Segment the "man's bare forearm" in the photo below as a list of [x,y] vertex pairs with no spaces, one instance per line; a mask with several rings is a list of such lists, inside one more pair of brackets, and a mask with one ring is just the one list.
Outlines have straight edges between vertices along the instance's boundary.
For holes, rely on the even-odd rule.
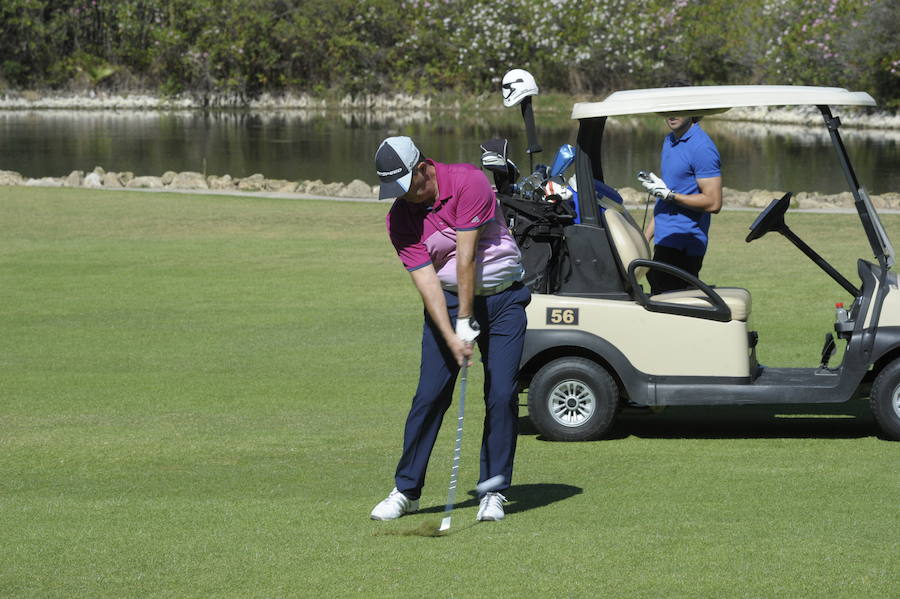
[[469,231],[457,231],[457,282],[459,302],[459,317],[472,317],[475,286],[475,257],[480,229]]

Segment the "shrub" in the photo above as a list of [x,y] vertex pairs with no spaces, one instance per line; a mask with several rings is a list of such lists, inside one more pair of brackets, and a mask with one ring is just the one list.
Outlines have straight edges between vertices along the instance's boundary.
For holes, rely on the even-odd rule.
[[0,76],[9,86],[75,88],[141,84],[171,94],[192,94],[207,105],[221,100],[246,101],[263,93],[336,91],[355,95],[392,92],[433,93],[448,91],[478,94],[495,90],[504,72],[511,68],[526,68],[535,75],[543,91],[597,94],[615,88],[657,85],[678,75],[706,84],[771,83],[837,85],[870,91],[883,104],[900,105],[900,4],[893,0],[674,0],[600,0],[588,3],[573,0],[164,0],[5,0],[0,6]]

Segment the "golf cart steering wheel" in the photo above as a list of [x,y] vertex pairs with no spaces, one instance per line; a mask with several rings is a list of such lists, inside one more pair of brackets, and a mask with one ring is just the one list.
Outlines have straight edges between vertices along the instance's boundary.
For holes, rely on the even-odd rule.
[[750,227],[750,232],[746,238],[746,242],[748,243],[761,237],[771,231],[781,231],[785,229],[784,216],[790,205],[790,200],[792,196],[792,192],[787,192],[782,198],[772,201],[755,220]]

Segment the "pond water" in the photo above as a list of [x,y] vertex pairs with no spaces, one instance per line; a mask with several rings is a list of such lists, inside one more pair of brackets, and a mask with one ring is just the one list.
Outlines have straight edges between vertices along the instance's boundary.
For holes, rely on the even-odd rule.
[[[528,166],[524,129],[517,109],[471,114],[438,111],[383,114],[298,111],[245,113],[231,112],[0,111],[0,170],[15,170],[27,177],[64,176],[73,170],[89,171],[99,165],[109,171],[130,171],[138,175],[160,175],[166,171],[196,171],[242,178],[258,172],[270,178],[294,180],[317,179],[329,182],[359,179],[375,185],[372,157],[380,140],[389,135],[403,134],[412,136],[426,155],[445,162],[480,162],[480,142],[497,136],[510,139],[510,156],[524,172]],[[708,117],[702,124],[716,142],[721,153],[725,186],[740,190],[761,189],[837,193],[848,189],[824,126],[806,127],[734,122]],[[658,170],[660,140],[668,132],[660,118],[609,119],[604,138],[604,171],[607,182],[616,187],[638,186],[634,176],[638,170]],[[860,181],[874,194],[900,190],[900,131],[860,130],[844,127],[841,131]],[[550,163],[560,143],[575,143],[576,125],[565,117],[536,114],[539,139],[545,151],[534,156],[535,163]]]

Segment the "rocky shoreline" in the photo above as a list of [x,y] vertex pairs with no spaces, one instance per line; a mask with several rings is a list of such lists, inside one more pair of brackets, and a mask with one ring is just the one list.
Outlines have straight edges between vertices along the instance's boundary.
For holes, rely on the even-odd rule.
[[[358,179],[347,183],[334,182],[326,183],[320,180],[293,181],[267,178],[261,174],[254,174],[248,177],[237,178],[227,174],[205,176],[201,173],[189,171],[181,172],[168,171],[159,176],[137,175],[131,172],[109,172],[99,166],[86,173],[76,170],[63,177],[26,178],[16,171],[0,171],[0,186],[53,187],[200,192],[206,191],[220,193],[249,194],[276,194],[280,197],[313,198],[376,201],[378,188]],[[803,210],[854,210],[852,193],[847,192],[829,195],[812,192],[792,190],[794,194],[792,207]],[[725,187],[723,195],[725,208],[764,208],[773,199],[783,196],[784,190],[737,190]],[[900,193],[891,192],[870,196],[876,208],[884,210],[900,210]],[[646,192],[627,187],[618,190],[629,207],[643,205],[646,201]]]
[[[82,95],[49,93],[27,90],[23,91],[7,90],[0,95],[0,110],[21,111],[71,110],[150,111],[182,111],[205,110],[210,108],[190,96],[164,97],[139,92],[131,93],[92,92]],[[376,113],[415,113],[419,115],[448,110],[460,110],[462,106],[459,99],[445,105],[428,97],[402,94],[386,95],[346,95],[338,99],[327,99],[305,94],[276,95],[264,94],[257,98],[241,105],[225,102],[215,105],[212,109],[238,109],[248,111],[334,110],[369,111]],[[813,106],[785,107],[738,107],[714,117],[721,120],[791,125],[821,125],[821,113]],[[838,113],[845,112],[854,114],[843,126],[851,129],[900,130],[900,112],[875,108],[839,107]],[[504,110],[493,94],[470,97],[465,103],[478,110]],[[564,106],[549,106],[536,103],[535,110],[568,113],[573,102],[580,101],[595,101],[599,98],[570,97]]]

